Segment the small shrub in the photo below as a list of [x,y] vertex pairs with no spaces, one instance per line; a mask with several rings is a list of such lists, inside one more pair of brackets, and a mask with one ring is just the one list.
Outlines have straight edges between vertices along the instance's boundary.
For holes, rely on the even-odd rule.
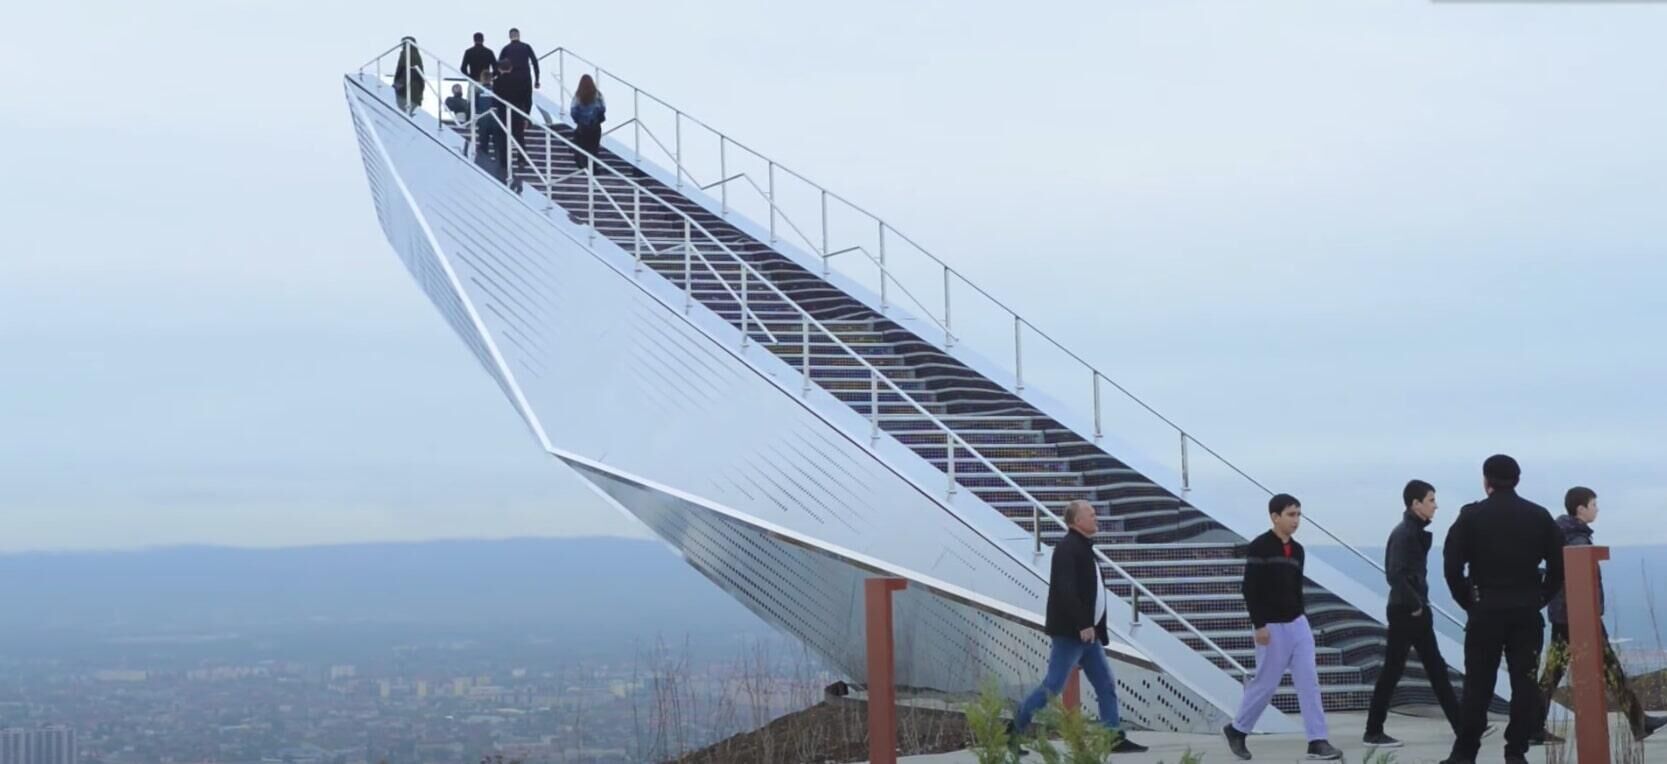
[[[1078,709],[1067,709],[1058,697],[1051,699],[1048,707],[1038,716],[1033,746],[1046,764],[1105,764],[1122,736],[1089,719]],[[1052,739],[1056,734],[1065,745],[1064,752],[1055,747]]]
[[1007,704],[993,679],[986,679],[981,685],[980,693],[967,707],[966,711],[969,733],[972,738],[972,748],[978,764],[1010,764],[1018,760],[1011,750],[1007,722],[1003,716]]

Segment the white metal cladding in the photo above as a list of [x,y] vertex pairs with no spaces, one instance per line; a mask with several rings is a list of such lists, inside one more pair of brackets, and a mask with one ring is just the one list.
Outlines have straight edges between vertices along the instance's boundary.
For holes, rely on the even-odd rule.
[[[563,459],[610,501],[641,520],[682,554],[690,565],[776,627],[802,641],[837,668],[860,681],[866,674],[863,580],[876,575],[896,575],[910,579],[910,586],[893,596],[898,685],[958,693],[975,692],[984,677],[992,678],[1012,697],[1029,691],[1046,667],[1048,643],[1033,612],[1017,617],[994,613],[960,593],[902,571],[882,569],[835,548],[797,540],[746,518],[660,491],[598,465]],[[1146,729],[1216,731],[1227,718],[1138,654],[1120,648],[1108,650],[1118,685],[1121,714],[1128,724]],[[1093,701],[1093,689],[1084,685],[1085,700]]]
[[[888,436],[868,445],[866,419],[817,387],[800,399],[798,374],[765,350],[739,351],[739,331],[698,303],[685,312],[682,291],[651,271],[632,274],[630,256],[599,236],[593,253],[582,245],[586,230],[560,215],[542,215],[543,198],[513,194],[444,146],[458,136],[422,130],[392,110],[384,87],[350,77],[346,88],[357,121],[393,166],[373,168],[375,196],[388,238],[422,284],[429,260],[439,262],[457,290],[430,297],[487,365],[547,449],[561,449],[843,548],[891,562],[1026,610],[1041,611],[1045,585],[1025,532],[966,490],[949,500],[921,486],[941,486],[943,473]],[[1232,709],[1241,693],[1237,683],[1172,634],[1155,626],[1131,627],[1128,603],[1110,599],[1112,630],[1173,674],[1171,681],[1218,709]],[[1262,725],[1267,732],[1295,729],[1288,717],[1270,710]],[[420,239],[407,230],[415,224],[426,232]]]

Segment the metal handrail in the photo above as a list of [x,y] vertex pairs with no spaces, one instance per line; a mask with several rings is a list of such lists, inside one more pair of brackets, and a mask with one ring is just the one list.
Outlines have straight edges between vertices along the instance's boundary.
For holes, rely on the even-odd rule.
[[[1022,391],[1023,337],[1027,333],[1038,337],[1092,374],[1093,390],[1093,426],[1096,443],[1102,436],[1103,425],[1099,391],[1101,380],[1174,432],[1182,443],[1182,486],[1190,484],[1185,452],[1189,442],[1269,497],[1275,492],[1114,379],[936,255],[870,211],[788,167],[566,47],[557,47],[539,59],[557,58],[558,83],[565,83],[565,57],[570,57],[587,66],[599,78],[604,76],[632,90],[634,107],[641,97],[672,111],[680,131],[685,121],[704,129],[719,138],[720,157],[725,146],[733,146],[810,187],[823,196],[823,245],[818,247],[777,204],[773,195],[758,188],[757,181],[748,180],[765,198],[771,210],[771,232],[774,237],[774,217],[779,214],[819,256],[827,254],[826,200],[834,200],[872,221],[883,236],[891,234],[943,270],[945,301],[941,319],[910,293],[910,300],[921,309],[922,314],[944,331],[946,348],[956,340],[949,318],[949,291],[952,277],[1005,313],[1014,323],[1014,361],[1016,386]],[[1338,535],[1310,515],[1305,522],[1381,573],[1385,571],[1381,563]],[[870,254],[869,259],[879,268],[884,303],[884,285],[888,281],[903,288],[905,282],[888,269],[883,258],[877,259]],[[680,150],[673,152],[650,133],[652,139],[675,161],[681,179],[688,171]],[[1440,607],[1433,608],[1450,622],[1460,626],[1464,622]],[[642,132],[650,130],[634,113],[632,120]],[[1184,486],[1180,494],[1184,502],[1187,490]]]
[[[956,492],[955,455],[958,446],[1032,505],[1035,538],[1040,546],[1040,519],[1045,516],[1061,529],[1070,530],[1060,517],[940,419],[801,306],[692,216],[646,187],[604,162],[594,162],[641,194],[669,209],[685,223],[685,247],[693,247],[690,236],[695,229],[731,258],[745,273],[752,274],[762,286],[797,313],[801,321],[806,362],[803,372],[808,390],[810,367],[808,363],[809,331],[812,326],[869,373],[872,394],[869,414],[877,438],[879,412],[876,392],[882,384],[945,434],[950,497]],[[1131,589],[1148,597],[1244,677],[1250,674],[1243,665],[1096,546],[1093,551],[1099,560],[1130,583]],[[578,151],[585,151],[549,126],[533,121],[529,115],[487,88],[482,89],[514,113],[527,117],[529,125],[546,133],[548,140],[558,140]],[[640,214],[636,223],[626,222],[643,238]],[[687,278],[682,289],[692,298],[693,281]],[[529,154],[527,163],[537,177],[548,177],[538,171]],[[752,312],[743,300],[739,303],[743,317]],[[448,65],[436,57],[441,72]],[[415,122],[414,113],[405,112],[406,119]],[[714,278],[721,281],[722,277],[713,268]],[[505,127],[513,146],[512,131]],[[554,187],[546,190],[553,199]],[[743,346],[747,339],[743,329]],[[426,53],[420,46],[411,46]]]

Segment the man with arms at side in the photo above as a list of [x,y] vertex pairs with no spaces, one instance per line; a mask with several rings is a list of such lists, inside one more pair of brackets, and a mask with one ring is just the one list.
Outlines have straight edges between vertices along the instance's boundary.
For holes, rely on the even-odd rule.
[[1393,694],[1404,672],[1409,650],[1416,649],[1438,703],[1456,736],[1460,726],[1460,708],[1435,636],[1427,578],[1427,557],[1432,545],[1432,535],[1428,529],[1437,511],[1436,491],[1432,485],[1422,480],[1411,480],[1403,490],[1404,514],[1389,536],[1385,556],[1385,574],[1390,590],[1386,614],[1388,631],[1384,662],[1371,698],[1363,742],[1370,747],[1390,748],[1401,747],[1401,742],[1383,732]]
[[1232,754],[1243,761],[1251,758],[1246,740],[1280,686],[1283,675],[1289,670],[1295,687],[1308,741],[1307,758],[1311,760],[1340,760],[1343,754],[1329,743],[1318,677],[1314,636],[1304,612],[1304,579],[1305,551],[1293,538],[1301,522],[1301,504],[1295,497],[1281,493],[1270,500],[1268,510],[1272,529],[1252,540],[1247,547],[1242,590],[1254,630],[1256,664],[1253,678],[1245,686],[1237,715],[1222,731]]
[[[1561,739],[1545,730],[1545,723],[1555,691],[1560,684],[1568,665],[1570,633],[1565,591],[1559,591],[1547,609],[1551,624],[1551,644],[1545,652],[1545,668],[1540,680],[1541,704],[1540,727],[1530,742],[1537,745],[1548,741],[1557,742]],[[1608,639],[1607,630],[1600,620],[1604,610],[1602,582],[1600,569],[1598,609],[1603,638],[1605,677],[1608,685],[1617,698],[1635,740],[1643,740],[1667,724],[1667,717],[1648,717],[1636,693],[1629,684],[1624,670]],[[1562,533],[1565,546],[1592,546],[1593,533],[1591,525],[1596,522],[1598,514],[1598,496],[1591,488],[1578,486],[1567,490],[1564,503],[1567,514],[1558,517],[1556,521]]]
[[1536,678],[1538,658],[1544,635],[1544,621],[1539,612],[1563,586],[1562,537],[1548,510],[1516,494],[1522,470],[1514,459],[1504,454],[1487,458],[1483,470],[1486,499],[1464,507],[1448,533],[1444,547],[1444,575],[1454,599],[1468,614],[1465,638],[1465,673],[1460,733],[1445,764],[1475,764],[1503,656],[1511,683],[1510,721],[1505,732],[1504,752],[1506,764],[1525,764],[1530,737],[1539,727],[1540,700]]
[[1097,696],[1100,723],[1121,737],[1113,753],[1138,753],[1148,750],[1121,734],[1119,705],[1114,680],[1103,646],[1110,643],[1107,628],[1107,594],[1092,540],[1098,529],[1096,513],[1089,501],[1077,500],[1066,505],[1063,517],[1069,532],[1053,547],[1044,631],[1050,638],[1051,646],[1047,672],[1041,685],[1022,702],[1011,725],[1011,745],[1017,747],[1017,735],[1025,731],[1035,713],[1063,691],[1073,669],[1080,666]]

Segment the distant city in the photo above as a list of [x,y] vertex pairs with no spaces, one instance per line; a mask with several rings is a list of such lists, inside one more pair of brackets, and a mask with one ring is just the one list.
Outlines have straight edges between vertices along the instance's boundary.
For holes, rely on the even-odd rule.
[[[0,558],[0,596],[22,598],[0,626],[0,764],[156,764],[178,762],[266,762],[296,764],[467,762],[633,762],[663,760],[813,703],[836,677],[732,603],[657,542],[585,539],[366,546],[268,551],[192,550]],[[611,615],[600,605],[633,597],[643,608]],[[129,602],[143,589],[145,609]]]

